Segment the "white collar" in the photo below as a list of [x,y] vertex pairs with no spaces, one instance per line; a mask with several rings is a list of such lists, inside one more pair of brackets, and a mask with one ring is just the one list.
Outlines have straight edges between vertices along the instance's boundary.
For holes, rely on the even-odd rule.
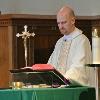
[[79,35],[82,34],[82,31],[77,28],[75,28],[75,30],[68,35],[64,35],[63,38],[64,41],[68,40],[66,41],[68,41],[73,39]]

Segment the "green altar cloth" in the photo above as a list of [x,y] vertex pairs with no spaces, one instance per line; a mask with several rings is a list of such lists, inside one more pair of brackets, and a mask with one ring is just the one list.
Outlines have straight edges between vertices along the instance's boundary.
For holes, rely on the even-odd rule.
[[95,88],[89,87],[77,87],[73,88],[40,88],[24,89],[8,89],[0,90],[0,100],[96,100],[95,93]]

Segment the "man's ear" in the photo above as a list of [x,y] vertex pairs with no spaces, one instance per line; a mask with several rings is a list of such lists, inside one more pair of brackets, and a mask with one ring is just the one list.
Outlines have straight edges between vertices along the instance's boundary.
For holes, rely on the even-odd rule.
[[73,16],[71,22],[73,24],[75,24],[75,18]]

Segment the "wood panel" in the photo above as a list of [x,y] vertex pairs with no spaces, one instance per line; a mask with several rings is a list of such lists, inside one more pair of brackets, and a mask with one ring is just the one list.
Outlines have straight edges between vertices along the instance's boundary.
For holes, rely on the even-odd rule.
[[8,34],[7,35],[8,31],[8,28],[6,27],[0,27],[0,87],[7,87],[9,83],[8,84],[9,80],[9,66],[10,68],[9,64],[10,60],[9,59],[9,49],[10,49],[9,45]]

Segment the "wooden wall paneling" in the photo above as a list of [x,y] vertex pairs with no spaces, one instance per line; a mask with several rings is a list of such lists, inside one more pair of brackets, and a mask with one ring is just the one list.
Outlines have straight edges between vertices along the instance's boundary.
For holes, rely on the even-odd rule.
[[[13,69],[14,68],[14,57],[13,57],[13,51],[12,48],[13,48],[13,45],[12,42],[13,42],[13,37],[12,37],[13,35],[12,34],[13,33],[13,29],[11,25],[8,26],[8,31],[7,34],[8,34],[8,45],[9,45],[9,49],[8,50],[9,50],[9,53],[8,54],[9,54],[9,65],[7,66],[8,67],[8,69],[10,69],[8,70],[8,76],[9,76],[9,79],[7,80],[7,83],[4,85],[4,87],[6,86],[7,87],[11,86],[12,76],[9,70]],[[7,85],[7,86],[6,85]]]
[[92,37],[91,39],[92,35],[92,27],[91,20],[88,20],[84,19],[86,20],[77,19],[76,22],[76,26],[83,31],[83,33],[87,36],[91,43],[92,45]]
[[7,26],[3,26],[1,27],[0,28],[0,87],[6,87],[10,84],[8,83],[9,79],[9,68],[10,60],[9,57],[10,59],[9,52],[9,48],[10,48],[8,44],[9,42],[8,36],[9,38],[8,31],[8,27]]
[[45,36],[43,36],[39,35],[41,36],[37,36],[36,35],[34,44],[35,46],[35,52],[34,50],[35,54],[34,52],[35,57],[34,55],[35,59],[34,57],[35,63],[46,63],[46,58],[48,55],[48,49],[47,51],[48,47],[48,36],[43,35]]

